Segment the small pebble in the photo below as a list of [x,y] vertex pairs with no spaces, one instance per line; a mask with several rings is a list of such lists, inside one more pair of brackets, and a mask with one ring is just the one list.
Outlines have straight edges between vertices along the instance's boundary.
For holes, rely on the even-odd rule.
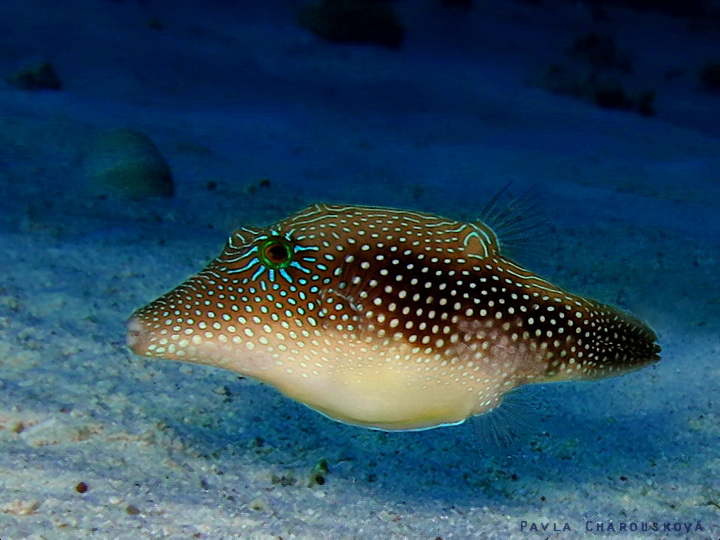
[[62,87],[62,83],[52,65],[48,62],[44,61],[18,71],[7,78],[7,82],[14,87],[24,90],[60,90]]
[[127,514],[132,515],[136,515],[140,514],[140,510],[135,506],[130,504],[126,507],[126,510]]

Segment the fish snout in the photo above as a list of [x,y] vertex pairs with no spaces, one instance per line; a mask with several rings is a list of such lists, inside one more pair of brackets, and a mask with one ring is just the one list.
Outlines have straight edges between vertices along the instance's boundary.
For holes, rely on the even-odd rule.
[[127,325],[126,343],[132,352],[138,355],[147,355],[149,352],[148,346],[150,341],[151,335],[150,331],[143,322],[141,318],[136,315],[132,315],[128,320]]

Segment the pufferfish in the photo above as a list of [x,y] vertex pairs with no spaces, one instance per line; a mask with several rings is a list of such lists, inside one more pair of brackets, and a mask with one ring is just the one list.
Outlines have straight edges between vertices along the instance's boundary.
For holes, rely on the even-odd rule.
[[523,384],[568,380],[589,380],[624,374],[660,360],[654,332],[643,322],[611,306],[564,291],[502,255],[497,234],[483,222],[460,222],[426,213],[374,207],[315,204],[266,228],[244,227],[232,233],[220,255],[201,272],[133,314],[128,323],[128,345],[135,354],[221,367],[269,384],[288,396],[337,421],[382,430],[418,430],[458,424],[496,408],[508,392]]

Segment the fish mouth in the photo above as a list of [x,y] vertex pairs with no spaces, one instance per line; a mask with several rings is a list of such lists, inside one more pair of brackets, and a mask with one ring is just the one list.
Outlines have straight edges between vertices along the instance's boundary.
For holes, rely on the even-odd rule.
[[147,354],[148,350],[149,334],[145,326],[139,317],[133,315],[128,319],[126,327],[126,343],[129,349],[135,354],[142,355]]

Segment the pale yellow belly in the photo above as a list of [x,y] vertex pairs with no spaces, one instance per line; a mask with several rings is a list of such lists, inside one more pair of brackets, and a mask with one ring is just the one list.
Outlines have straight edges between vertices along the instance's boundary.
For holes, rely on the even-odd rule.
[[420,365],[387,362],[380,365],[367,365],[360,369],[339,361],[322,374],[300,380],[289,380],[285,375],[270,382],[286,395],[333,419],[350,424],[386,430],[416,430],[460,423],[477,412],[480,398],[488,393],[481,389],[480,378],[468,379],[461,371],[446,367],[435,369]]

